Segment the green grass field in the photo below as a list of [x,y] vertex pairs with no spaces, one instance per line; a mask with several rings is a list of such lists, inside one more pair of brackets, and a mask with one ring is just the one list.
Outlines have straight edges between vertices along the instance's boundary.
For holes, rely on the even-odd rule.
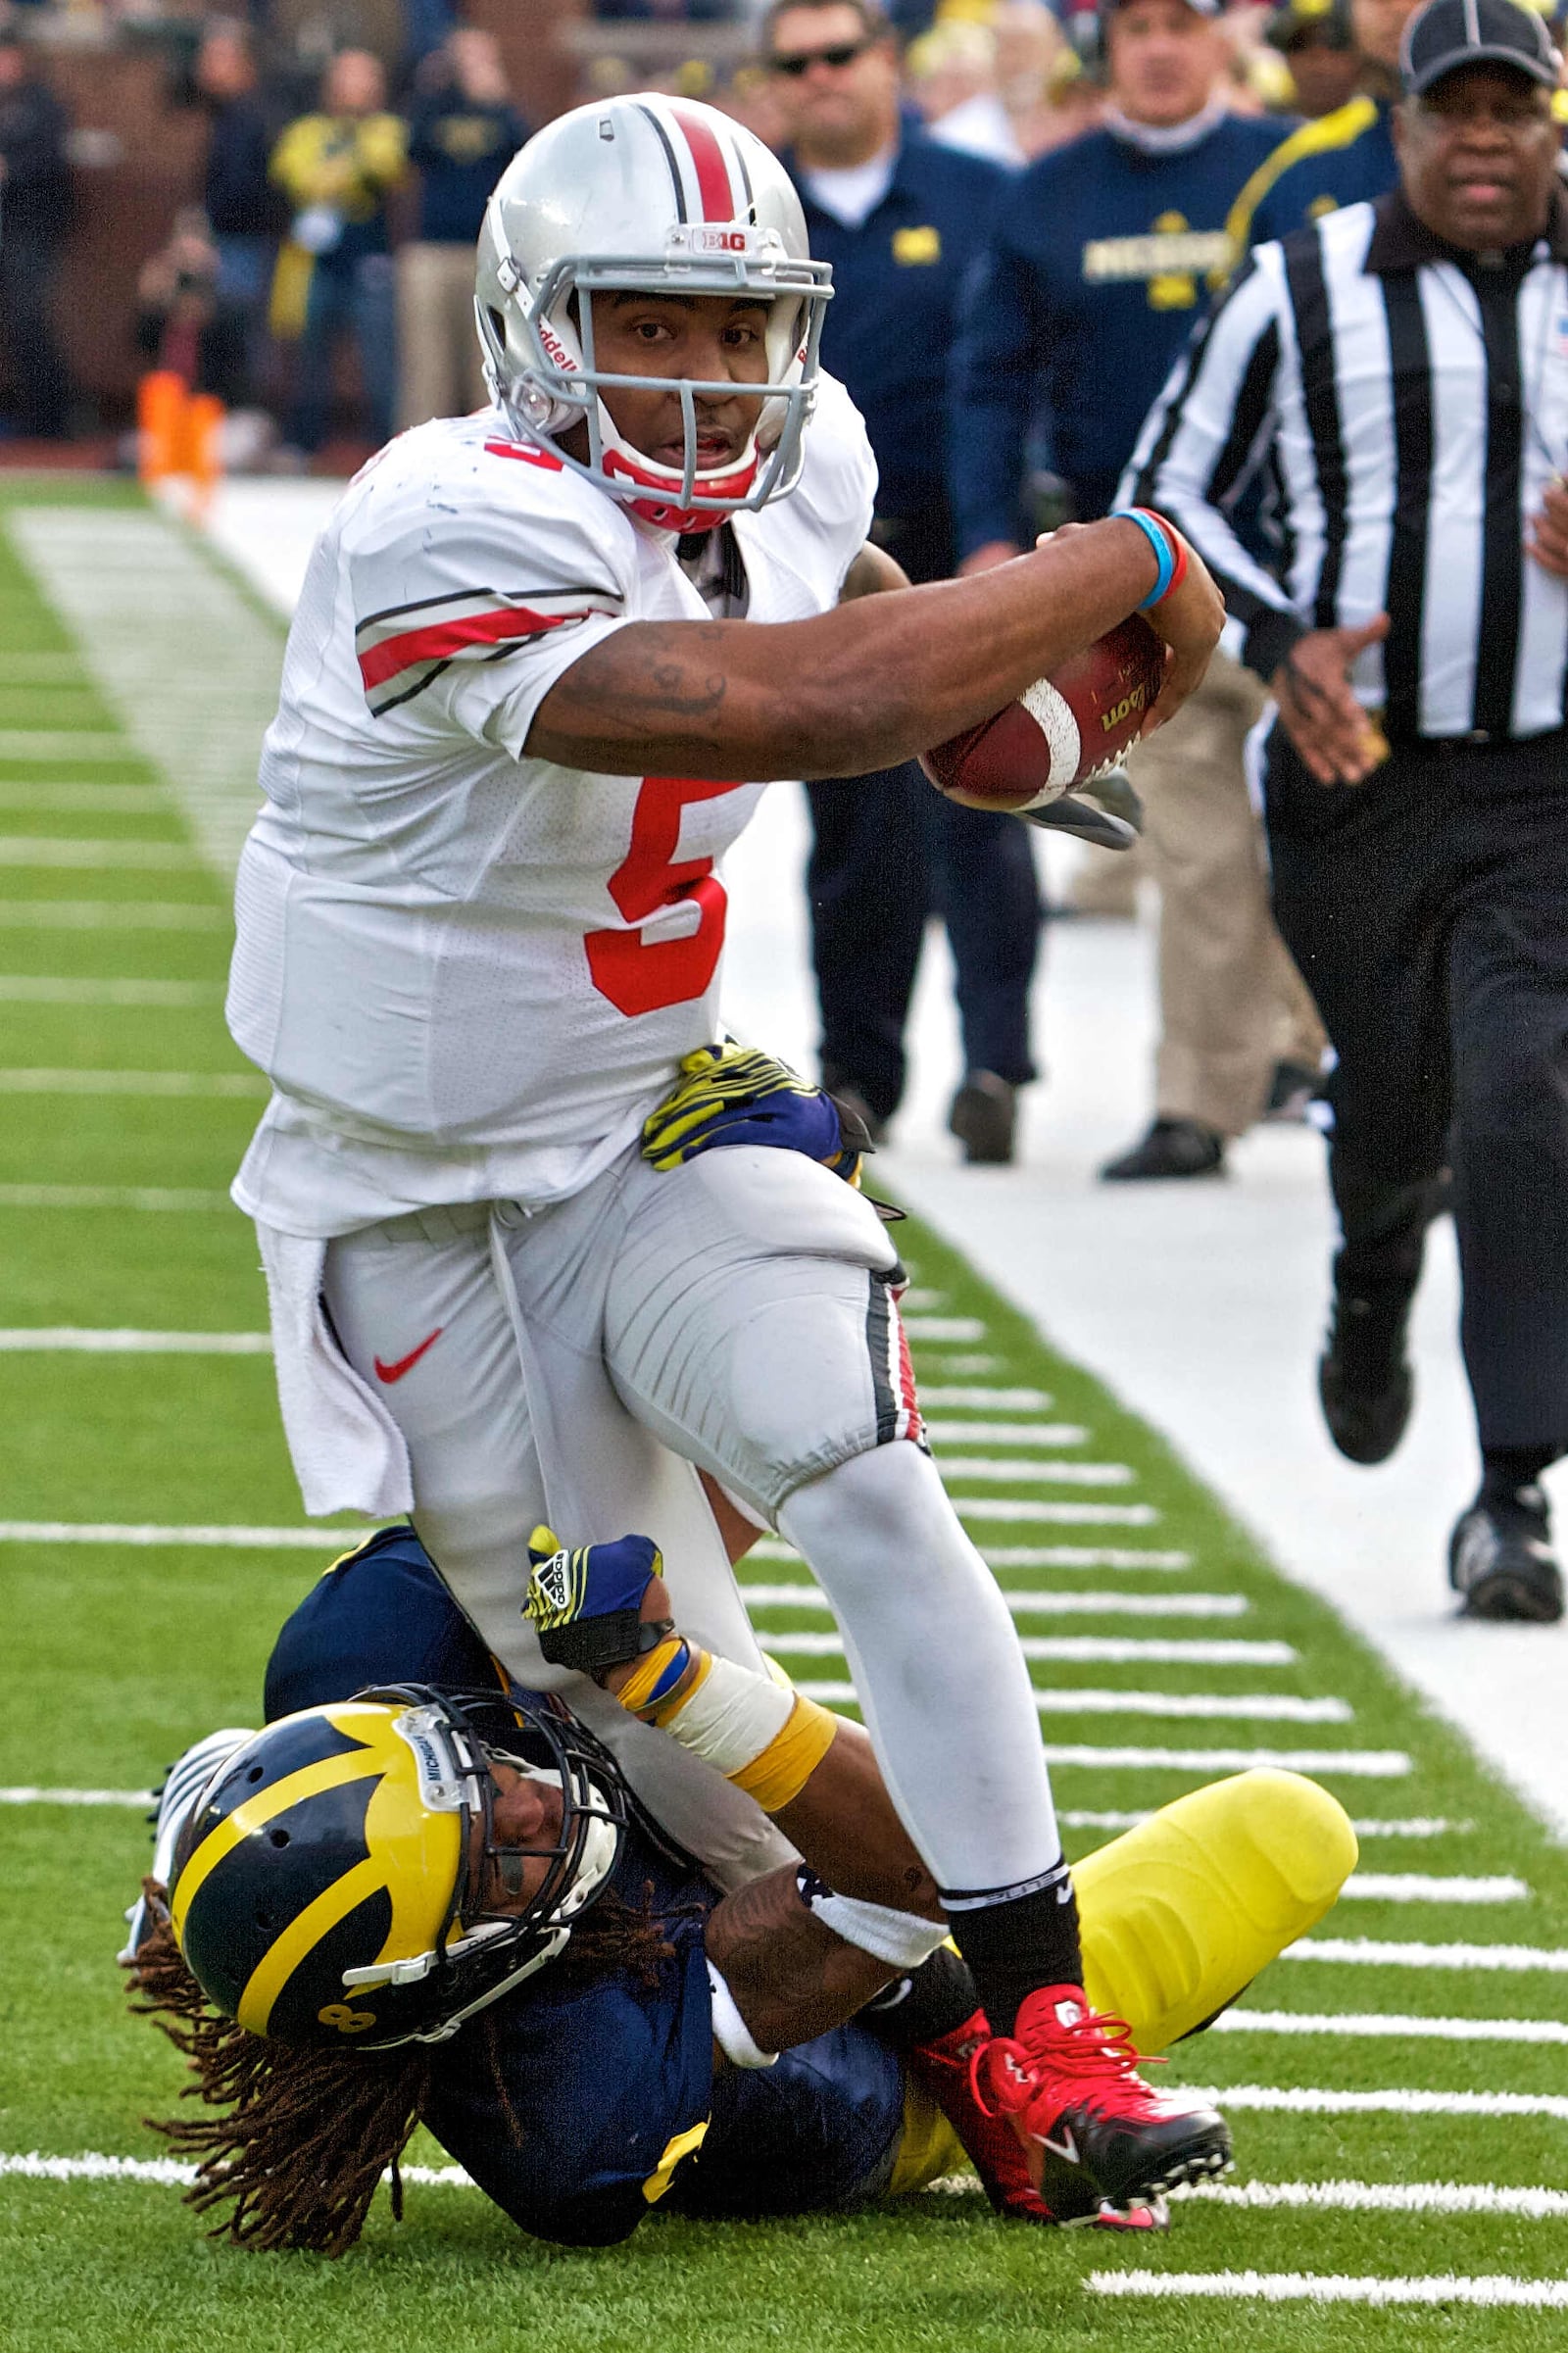
[[[565,2353],[657,2343],[733,2353],[1111,2347],[1550,2347],[1564,2342],[1563,2314],[1519,2299],[1568,2296],[1568,1862],[1541,1829],[1314,1599],[1284,1583],[1188,1470],[930,1234],[906,1227],[918,1284],[907,1304],[926,1407],[948,1464],[950,1484],[1031,1639],[1055,1645],[1033,1663],[1073,1852],[1112,1828],[1254,1753],[1310,1757],[1363,1830],[1359,1880],[1303,1952],[1275,1964],[1219,2031],[1183,2046],[1171,2074],[1229,2093],[1239,2168],[1220,2194],[1182,2200],[1168,2239],[1130,2247],[1100,2234],[1003,2230],[974,2196],[937,2192],[858,2218],[729,2229],[655,2217],[625,2249],[579,2257],[526,2242],[471,2189],[415,2184],[401,2228],[379,2208],[362,2247],[341,2263],[249,2257],[207,2242],[169,2184],[82,2175],[82,2160],[158,2158],[144,2116],[170,2108],[180,2068],[155,2032],[125,2015],[113,1953],[148,1846],[136,1793],[198,1732],[253,1718],[271,1631],[340,1541],[266,1542],[303,1529],[264,1354],[135,1347],[127,1335],[259,1335],[266,1316],[252,1235],[221,1200],[260,1096],[221,1028],[227,880],[202,863],[173,790],[188,749],[172,736],[166,764],[142,759],[94,682],[93,650],[67,629],[20,560],[0,491],[0,1544],[11,1702],[1,1722],[0,2343],[18,2353],[359,2353],[368,2344],[492,2353],[539,2338]],[[842,1678],[843,1660],[790,1645],[832,1625],[808,1593],[758,1604],[758,1621],[803,1682]],[[1338,2282],[1453,2280],[1429,2303],[1269,2301],[1238,2275]],[[775,1590],[804,1585],[805,1567],[774,1544],[745,1573]],[[1163,2282],[1224,2275],[1225,2294],[1154,2296]],[[242,1546],[191,1541],[215,1524],[260,1537]],[[32,529],[66,494],[31,484]],[[74,2162],[54,2179],[19,2168],[29,2154]]]

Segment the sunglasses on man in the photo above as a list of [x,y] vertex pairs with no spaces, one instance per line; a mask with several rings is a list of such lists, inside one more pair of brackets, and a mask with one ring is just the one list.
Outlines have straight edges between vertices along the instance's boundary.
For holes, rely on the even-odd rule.
[[767,59],[768,70],[776,74],[793,78],[804,78],[813,65],[820,64],[836,71],[846,69],[875,45],[871,39],[863,38],[858,41],[794,53],[774,54]]

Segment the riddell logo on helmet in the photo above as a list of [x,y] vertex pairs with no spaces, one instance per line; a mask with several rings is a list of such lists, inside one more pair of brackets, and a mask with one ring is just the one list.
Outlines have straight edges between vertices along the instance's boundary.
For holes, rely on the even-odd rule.
[[547,355],[556,366],[565,371],[575,371],[578,364],[570,352],[554,332],[547,322],[540,320],[538,324],[539,339]]

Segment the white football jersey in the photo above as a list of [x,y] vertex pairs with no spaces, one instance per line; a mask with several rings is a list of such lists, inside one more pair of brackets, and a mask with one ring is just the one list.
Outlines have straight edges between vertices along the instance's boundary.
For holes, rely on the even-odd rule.
[[[553,684],[593,646],[628,621],[710,618],[669,533],[652,530],[542,451],[508,440],[495,411],[421,426],[396,440],[355,479],[314,552],[286,650],[279,712],[265,741],[261,777],[266,799],[240,861],[228,1018],[235,1040],[275,1088],[233,1190],[242,1208],[281,1231],[328,1237],[411,1208],[504,1197],[539,1204],[574,1193],[625,1147],[689,1052],[716,1036],[726,897],[714,866],[754,810],[761,785],[583,773],[525,755],[533,714]],[[840,384],[824,377],[796,491],[731,523],[745,566],[747,619],[775,624],[830,610],[869,526],[876,473],[859,418]]]

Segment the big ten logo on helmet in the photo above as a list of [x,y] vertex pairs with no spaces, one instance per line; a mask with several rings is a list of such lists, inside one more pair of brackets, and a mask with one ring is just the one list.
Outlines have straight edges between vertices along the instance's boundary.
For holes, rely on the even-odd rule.
[[[768,242],[753,226],[736,224],[683,223],[670,228],[666,240],[666,250],[670,255],[751,257],[760,254]],[[770,243],[776,247],[776,237]]]

